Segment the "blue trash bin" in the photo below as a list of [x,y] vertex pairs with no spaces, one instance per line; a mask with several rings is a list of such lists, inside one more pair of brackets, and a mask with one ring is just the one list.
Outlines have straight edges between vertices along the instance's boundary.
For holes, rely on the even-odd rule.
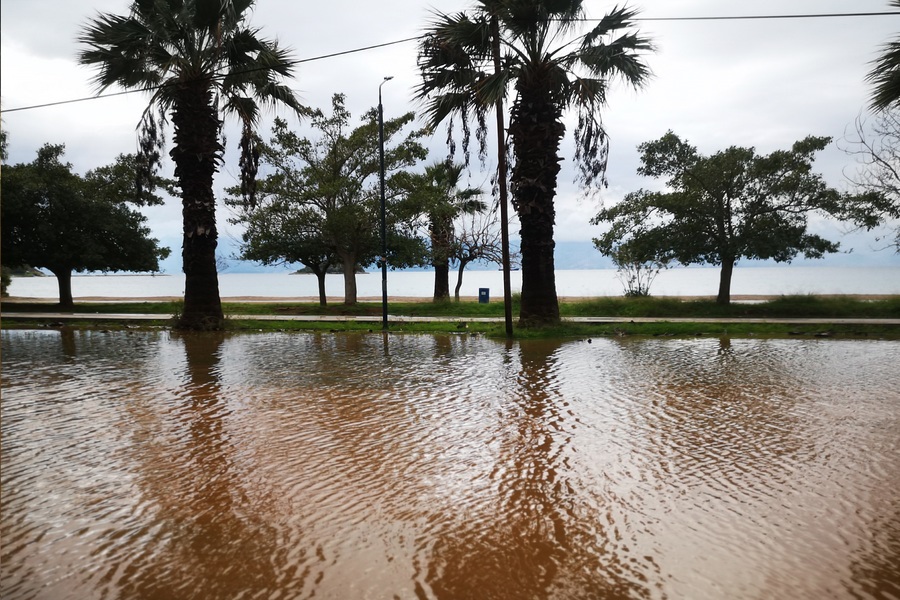
[[490,294],[489,293],[489,288],[479,288],[479,303],[489,303]]

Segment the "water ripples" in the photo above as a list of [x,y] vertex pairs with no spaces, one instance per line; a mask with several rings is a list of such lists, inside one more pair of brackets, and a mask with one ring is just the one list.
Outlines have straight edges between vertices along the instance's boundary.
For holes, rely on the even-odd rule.
[[610,598],[874,598],[900,595],[900,502],[895,491],[899,481],[900,343],[780,340],[613,340],[505,344],[470,336],[316,334],[180,335],[164,333],[3,331],[1,587],[3,598]]

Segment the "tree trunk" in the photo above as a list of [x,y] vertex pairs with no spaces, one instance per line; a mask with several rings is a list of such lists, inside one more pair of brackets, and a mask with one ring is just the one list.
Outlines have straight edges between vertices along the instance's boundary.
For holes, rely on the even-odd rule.
[[434,293],[433,300],[436,302],[441,302],[449,300],[449,262],[440,265],[436,264],[434,266],[435,272]]
[[718,294],[716,300],[717,304],[727,305],[730,304],[730,296],[731,282],[733,273],[733,269],[736,262],[734,258],[725,258],[722,262],[720,273],[720,278]]
[[468,263],[467,261],[463,261],[461,260],[459,264],[458,271],[457,282],[455,288],[455,301],[459,303],[460,297],[460,291],[462,284],[463,280],[463,276],[464,270]]
[[554,198],[561,159],[557,156],[565,128],[560,119],[560,113],[539,78],[531,84],[520,78],[518,98],[513,108],[509,131],[513,144],[515,163],[511,178],[514,205],[520,220],[522,287],[520,311],[520,326],[552,325],[560,322],[558,300],[555,283],[554,247],[553,232],[555,220]]
[[449,300],[449,257],[453,234],[453,227],[452,220],[438,216],[432,217],[431,231],[432,255],[432,265],[435,271],[434,290],[433,301],[438,302]]
[[175,174],[182,191],[183,223],[183,242],[182,253],[185,278],[184,305],[179,326],[186,329],[220,329],[225,325],[219,292],[216,264],[217,231],[215,217],[215,197],[213,191],[213,178],[222,155],[222,147],[218,139],[220,124],[207,81],[187,83],[178,91],[172,117],[175,130],[171,155],[175,163]]
[[307,265],[310,270],[316,276],[320,306],[327,306],[326,288],[325,285],[327,272],[329,266],[326,262],[324,268],[318,264],[313,264]]
[[344,297],[344,305],[353,305],[357,304],[356,265],[355,255],[349,254],[341,256],[343,268],[344,286],[345,290]]
[[327,271],[323,271],[320,273],[316,273],[318,287],[319,303],[323,307],[327,305],[326,286],[325,287]]
[[59,309],[71,310],[74,308],[74,304],[71,285],[72,273],[70,269],[62,268],[57,269],[50,269],[57,279],[58,283],[59,297]]

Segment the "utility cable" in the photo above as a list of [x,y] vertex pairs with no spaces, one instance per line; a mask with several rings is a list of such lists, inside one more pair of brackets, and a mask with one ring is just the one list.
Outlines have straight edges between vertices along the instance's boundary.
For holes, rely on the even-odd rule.
[[[866,17],[900,15],[900,11],[885,11],[879,12],[774,15],[760,15],[673,17],[634,17],[632,21],[658,21],[662,22],[689,21],[761,20]],[[0,110],[0,114],[24,111],[102,99],[160,89],[171,84],[164,84],[156,87],[127,90],[99,95]],[[420,35],[399,40],[378,44],[291,61],[292,65],[307,63],[401,44],[421,39],[425,35]],[[598,22],[602,19],[579,19],[585,22]],[[225,77],[221,75],[214,78]]]

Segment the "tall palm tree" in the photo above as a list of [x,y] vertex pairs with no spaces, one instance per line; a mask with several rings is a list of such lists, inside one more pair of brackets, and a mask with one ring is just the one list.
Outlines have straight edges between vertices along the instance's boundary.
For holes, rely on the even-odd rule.
[[[892,106],[900,106],[900,38],[884,45],[883,53],[877,60],[873,61],[873,66],[866,79],[875,85],[872,100],[872,107],[879,111],[886,110]],[[900,0],[891,0],[891,6],[900,9]]]
[[[609,82],[617,76],[636,89],[644,85],[650,74],[640,55],[653,50],[650,40],[630,31],[636,11],[616,7],[584,35],[573,35],[584,20],[583,0],[478,0],[472,10],[451,15],[437,13],[419,47],[419,66],[423,79],[415,94],[425,102],[426,115],[433,127],[445,120],[460,119],[464,146],[468,147],[470,118],[476,121],[481,154],[485,153],[485,114],[510,87],[515,91],[508,130],[514,158],[511,177],[512,201],[520,220],[522,284],[520,325],[547,324],[560,320],[553,259],[554,200],[561,160],[560,147],[565,129],[562,118],[567,109],[576,108],[575,151],[579,182],[586,186],[604,184],[608,141],[599,113],[606,104]],[[495,73],[492,61],[492,24],[497,30],[502,52],[501,68]]]
[[436,302],[449,300],[450,295],[449,282],[449,267],[455,239],[454,221],[460,214],[472,214],[485,211],[488,207],[480,198],[483,193],[480,189],[472,187],[460,187],[465,165],[443,161],[428,166],[423,174],[417,177],[413,192],[417,197],[428,220],[428,228],[431,246],[431,262],[435,271],[434,292],[433,298]]
[[[255,0],[134,0],[127,15],[100,14],[85,25],[78,40],[88,47],[79,53],[79,63],[99,68],[94,80],[100,92],[114,85],[151,92],[151,99],[141,121],[141,151],[148,175],[156,168],[163,139],[162,127],[169,113],[174,128],[173,145],[169,153],[175,164],[175,175],[182,192],[183,214],[183,268],[185,275],[185,294],[181,325],[185,328],[219,328],[223,321],[216,266],[217,235],[213,179],[223,158],[224,147],[221,140],[222,115],[236,115],[242,124],[241,155],[242,191],[252,199],[258,159],[254,129],[263,105],[285,104],[300,113],[304,110],[291,90],[279,82],[293,72],[289,53],[245,24]],[[158,109],[160,122],[153,115]]]

